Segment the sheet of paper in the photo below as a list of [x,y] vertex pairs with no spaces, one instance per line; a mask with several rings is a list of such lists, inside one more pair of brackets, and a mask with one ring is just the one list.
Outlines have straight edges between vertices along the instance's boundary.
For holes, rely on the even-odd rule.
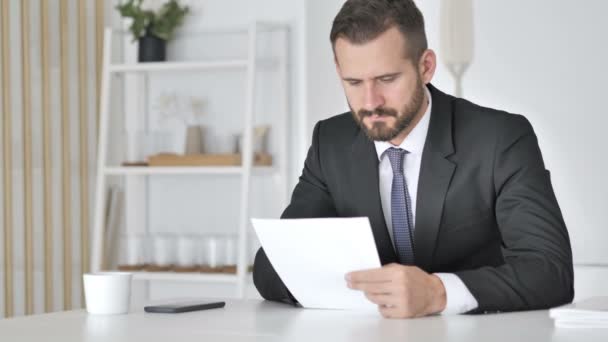
[[366,299],[362,292],[349,289],[344,276],[350,271],[377,268],[381,266],[368,217],[360,218],[279,219],[252,219],[252,223],[262,246],[274,268],[295,298],[306,308],[377,310],[377,306]]

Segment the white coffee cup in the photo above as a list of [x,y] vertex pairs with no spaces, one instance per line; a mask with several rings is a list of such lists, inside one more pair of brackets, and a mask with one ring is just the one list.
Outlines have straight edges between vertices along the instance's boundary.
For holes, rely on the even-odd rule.
[[91,314],[125,314],[129,311],[131,288],[132,273],[124,272],[101,272],[97,273],[88,273],[83,275],[84,288],[86,305],[87,312]]

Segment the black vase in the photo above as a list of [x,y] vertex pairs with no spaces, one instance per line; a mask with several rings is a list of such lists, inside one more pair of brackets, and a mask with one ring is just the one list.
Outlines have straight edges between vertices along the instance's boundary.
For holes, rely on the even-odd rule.
[[165,61],[166,57],[166,41],[150,33],[151,32],[146,32],[146,34],[139,39],[139,45],[138,58],[139,62],[158,62]]

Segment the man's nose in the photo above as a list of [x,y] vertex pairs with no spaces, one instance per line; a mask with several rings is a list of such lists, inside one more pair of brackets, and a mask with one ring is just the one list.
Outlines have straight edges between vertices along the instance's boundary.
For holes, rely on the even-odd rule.
[[381,93],[374,84],[371,84],[366,86],[365,92],[365,96],[364,107],[367,110],[372,111],[381,106],[384,105],[384,99]]

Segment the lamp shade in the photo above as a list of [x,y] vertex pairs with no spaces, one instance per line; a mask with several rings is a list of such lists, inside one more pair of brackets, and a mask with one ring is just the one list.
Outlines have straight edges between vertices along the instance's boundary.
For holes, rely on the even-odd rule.
[[469,64],[473,61],[474,39],[474,34],[473,5],[472,0],[441,0],[440,6],[440,59],[447,65],[456,65]]

